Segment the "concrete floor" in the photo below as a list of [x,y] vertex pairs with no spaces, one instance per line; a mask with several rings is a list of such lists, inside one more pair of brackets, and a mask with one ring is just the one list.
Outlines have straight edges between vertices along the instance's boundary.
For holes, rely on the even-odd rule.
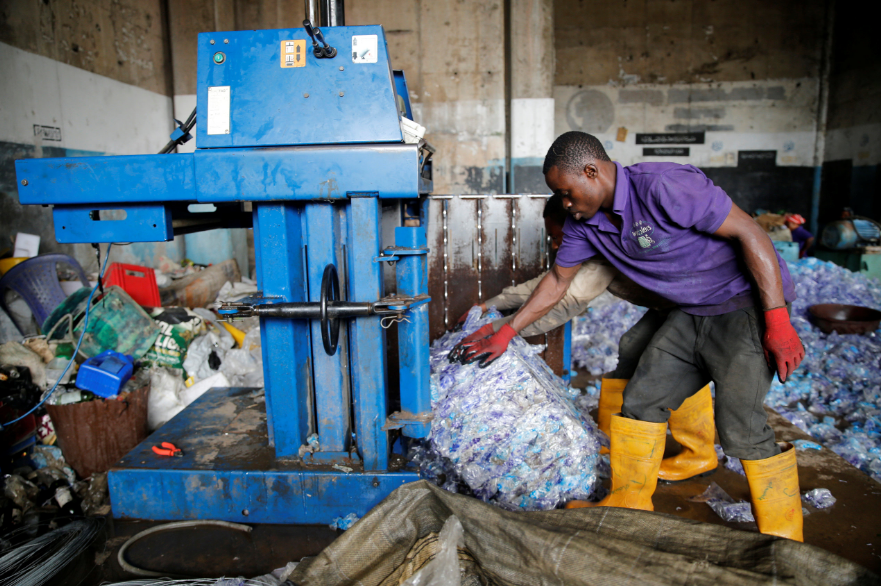
[[[171,574],[195,577],[242,576],[253,577],[283,566],[288,562],[315,555],[332,542],[339,533],[324,526],[255,525],[251,535],[215,528],[188,529],[150,536],[137,543],[127,554],[127,561],[137,566]],[[853,561],[881,574],[881,485],[827,449],[798,451],[800,488],[802,492],[815,488],[829,488],[838,501],[829,509],[818,511],[808,507],[811,514],[804,519],[805,541]],[[722,467],[710,476],[678,484],[660,484],[654,498],[656,511],[749,531],[757,531],[755,523],[726,523],[705,504],[687,500],[702,493],[711,482],[716,482],[735,499],[750,500],[746,478]],[[96,565],[82,564],[83,584],[98,584],[102,581],[118,581],[134,578],[118,565],[116,557],[120,547],[132,535],[160,523],[109,520],[103,552],[96,552]],[[810,438],[771,410],[770,420],[779,441]],[[668,436],[667,456],[678,451],[678,445]]]

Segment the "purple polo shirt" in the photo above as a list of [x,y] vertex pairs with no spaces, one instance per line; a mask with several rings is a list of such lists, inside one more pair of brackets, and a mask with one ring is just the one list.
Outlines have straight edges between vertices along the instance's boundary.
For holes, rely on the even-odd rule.
[[[624,167],[618,163],[613,210],[622,220],[621,233],[600,210],[592,218],[579,220],[568,216],[563,231],[563,240],[556,257],[556,263],[562,267],[573,267],[598,254],[603,256],[624,275],[650,291],[657,293],[677,304],[687,313],[700,316],[719,315],[758,304],[758,299],[753,296],[749,275],[740,267],[736,248],[728,241],[712,235],[722,224],[732,208],[733,202],[722,189],[716,186],[696,166],[650,162]],[[781,272],[785,301],[792,302],[795,298],[794,288],[785,262],[776,254]]]

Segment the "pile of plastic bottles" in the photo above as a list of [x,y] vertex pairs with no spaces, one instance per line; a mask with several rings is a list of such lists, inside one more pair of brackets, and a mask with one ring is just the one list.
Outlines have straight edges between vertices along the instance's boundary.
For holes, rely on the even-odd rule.
[[787,265],[795,283],[798,298],[793,304],[792,321],[805,347],[805,358],[801,365],[784,385],[775,379],[765,402],[801,429],[877,480],[881,482],[881,332],[864,335],[824,334],[807,320],[807,307],[821,303],[840,303],[881,309],[881,283],[831,263],[808,257]]
[[593,375],[600,375],[613,370],[617,364],[620,337],[637,322],[645,313],[647,309],[622,300],[608,293],[604,293],[593,301],[588,308],[587,313],[574,319],[572,333],[572,362]]
[[469,315],[461,332],[449,332],[434,342],[431,349],[431,392],[434,417],[427,446],[418,446],[411,450],[410,457],[419,467],[422,476],[452,491],[466,490],[480,499],[508,509],[527,510],[551,509],[570,499],[589,499],[602,490],[598,476],[601,460],[598,453],[604,439],[587,414],[574,409],[567,385],[536,355],[543,347],[530,345],[518,336],[511,340],[507,353],[485,368],[448,362],[449,351],[465,336],[501,316],[493,309],[481,320],[480,309],[474,308]]

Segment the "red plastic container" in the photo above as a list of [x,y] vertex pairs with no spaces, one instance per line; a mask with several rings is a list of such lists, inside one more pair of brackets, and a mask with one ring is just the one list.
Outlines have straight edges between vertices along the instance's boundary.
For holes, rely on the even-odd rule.
[[108,267],[104,281],[105,287],[116,285],[120,287],[128,293],[136,303],[142,306],[157,307],[161,306],[159,291],[156,281],[154,270],[150,268],[137,265],[114,263]]

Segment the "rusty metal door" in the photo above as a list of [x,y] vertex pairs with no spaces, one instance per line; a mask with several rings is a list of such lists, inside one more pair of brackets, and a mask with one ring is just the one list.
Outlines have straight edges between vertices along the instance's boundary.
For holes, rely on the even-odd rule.
[[[473,306],[497,295],[505,287],[534,278],[549,268],[549,242],[541,213],[549,195],[442,195],[429,197],[428,222],[429,266],[428,270],[430,303],[429,314],[430,340],[434,340],[454,325],[459,316]],[[531,337],[526,340],[534,344],[548,344],[542,356],[556,374],[560,375],[570,367],[563,364],[563,327],[543,335]]]

